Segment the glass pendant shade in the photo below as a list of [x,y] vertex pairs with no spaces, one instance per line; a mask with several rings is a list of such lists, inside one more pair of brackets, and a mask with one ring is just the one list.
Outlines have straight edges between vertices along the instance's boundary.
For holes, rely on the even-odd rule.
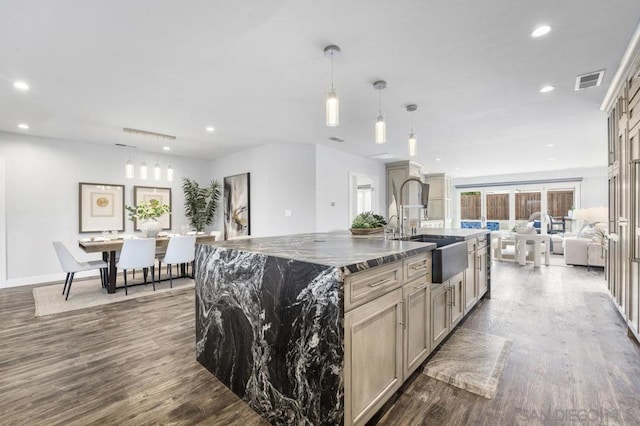
[[131,159],[127,160],[125,168],[126,178],[128,179],[132,179],[134,176],[134,166],[131,160],[129,160]]
[[335,90],[333,90],[327,94],[326,103],[326,125],[330,127],[335,127],[339,125],[339,101]]
[[156,162],[154,168],[154,180],[160,180],[161,178],[161,168],[158,162]]
[[171,164],[170,163],[167,167],[167,181],[172,182],[173,180],[174,172],[173,168]]
[[140,179],[145,180],[148,178],[148,172],[147,165],[145,161],[142,161],[140,168]]
[[415,134],[411,133],[408,142],[409,155],[412,157],[416,156],[417,150],[417,140],[415,136]]
[[378,144],[382,144],[386,143],[386,126],[383,115],[379,115],[376,122],[375,127],[375,142]]

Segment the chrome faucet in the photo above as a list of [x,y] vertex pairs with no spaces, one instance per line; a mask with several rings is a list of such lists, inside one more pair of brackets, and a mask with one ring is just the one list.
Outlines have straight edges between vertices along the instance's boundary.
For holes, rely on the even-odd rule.
[[[402,218],[397,218],[400,222],[400,236],[403,237],[404,235],[404,215],[403,192],[404,186],[408,183],[412,181],[418,182],[421,186],[421,206],[424,210],[425,220],[427,217],[427,209],[429,190],[429,184],[423,183],[420,179],[416,178],[410,178],[405,180],[401,186],[399,195],[400,201],[400,209]],[[416,231],[412,229],[412,234]]]

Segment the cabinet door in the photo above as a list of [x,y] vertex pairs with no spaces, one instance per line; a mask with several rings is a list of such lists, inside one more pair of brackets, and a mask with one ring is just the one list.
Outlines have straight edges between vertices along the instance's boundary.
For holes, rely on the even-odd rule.
[[364,424],[403,383],[403,328],[402,289],[399,288],[345,314],[345,363],[344,367],[345,389],[345,410],[344,425]]
[[488,263],[486,246],[479,249],[477,253],[476,260],[477,271],[476,278],[477,276],[478,299],[479,299],[486,293],[487,289],[487,269],[489,265]]
[[405,317],[404,324],[405,328],[404,333],[404,377],[406,378],[417,369],[426,358],[430,352],[430,308],[431,300],[430,291],[431,281],[424,278],[406,284],[403,288],[404,311]]
[[475,242],[468,244],[468,268],[464,271],[465,301],[465,313],[470,311],[476,303],[478,299],[478,282],[476,276],[476,257]]
[[464,284],[464,273],[461,272],[449,280],[451,296],[450,294],[451,317],[450,330],[461,321],[464,316],[465,311],[464,296],[465,289]]
[[448,335],[450,328],[450,323],[449,290],[448,282],[441,284],[432,284],[431,289],[431,350],[435,349],[440,342]]

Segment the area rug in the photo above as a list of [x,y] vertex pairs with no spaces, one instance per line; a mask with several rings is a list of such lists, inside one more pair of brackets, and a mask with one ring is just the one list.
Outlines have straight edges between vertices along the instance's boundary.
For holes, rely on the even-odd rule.
[[489,399],[493,399],[497,392],[498,384],[509,355],[513,342],[504,338],[464,328],[459,328],[454,333],[440,348],[430,361],[426,364],[423,373],[428,376]]
[[128,295],[125,295],[124,289],[118,289],[114,294],[108,294],[106,290],[102,288],[99,280],[74,281],[67,301],[62,293],[64,283],[33,288],[33,295],[35,303],[35,317],[49,315],[97,306],[120,302],[146,296],[181,290],[187,288],[194,288],[194,280],[189,278],[179,278],[174,280],[172,289],[168,280],[156,284],[156,289],[154,293],[152,284],[132,286],[128,288]]

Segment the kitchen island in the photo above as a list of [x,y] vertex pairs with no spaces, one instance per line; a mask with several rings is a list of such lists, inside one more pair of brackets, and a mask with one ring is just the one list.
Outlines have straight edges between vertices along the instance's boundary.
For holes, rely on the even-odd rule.
[[[196,359],[255,410],[273,424],[361,424],[370,418],[431,352],[429,308],[431,255],[437,244],[377,238],[354,238],[348,232],[307,234],[229,241],[208,245],[198,245],[196,252]],[[409,305],[422,307],[410,312]]]

